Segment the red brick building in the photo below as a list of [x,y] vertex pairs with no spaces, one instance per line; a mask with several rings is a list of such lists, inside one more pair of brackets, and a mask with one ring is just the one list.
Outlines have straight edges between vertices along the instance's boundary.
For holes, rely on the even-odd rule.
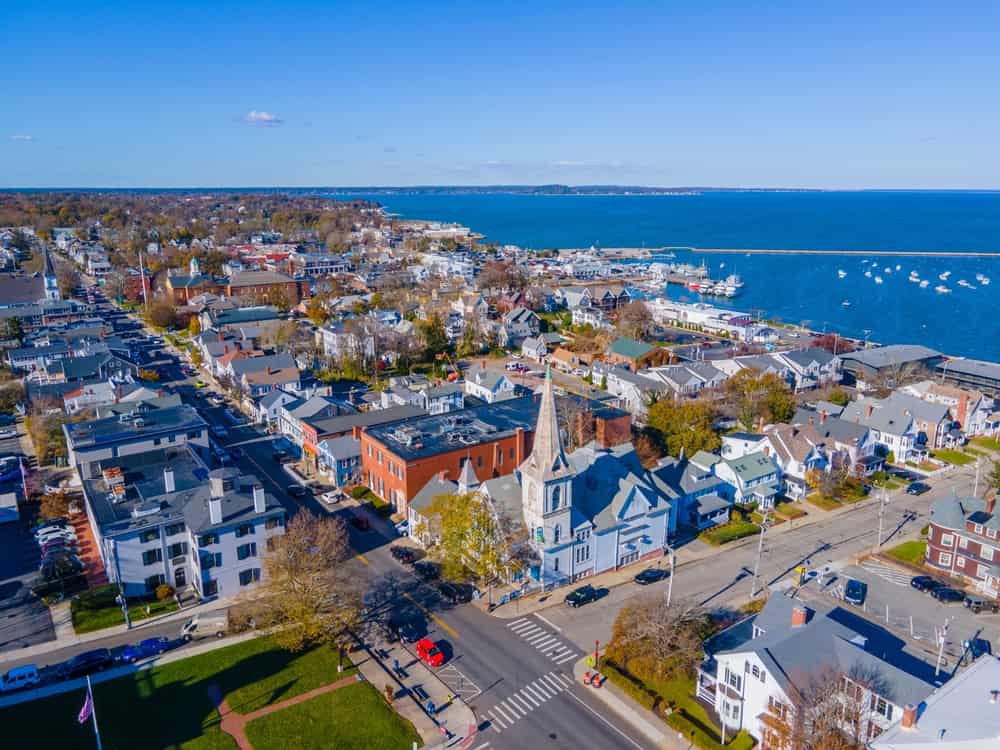
[[[458,480],[464,460],[469,460],[479,482],[512,473],[531,453],[540,397],[533,395],[459,411],[413,419],[400,423],[359,430],[362,456],[362,481],[379,496],[395,504],[399,510],[405,511],[407,503],[436,475],[441,474],[445,479]],[[631,414],[596,402],[584,402],[589,407],[578,418],[587,431],[583,433],[609,447],[631,440]]]
[[931,510],[926,558],[927,566],[959,579],[963,579],[975,584],[977,589],[996,598],[1000,585],[1000,514],[996,513],[996,493],[992,489],[985,498],[971,498],[947,497],[935,502]]

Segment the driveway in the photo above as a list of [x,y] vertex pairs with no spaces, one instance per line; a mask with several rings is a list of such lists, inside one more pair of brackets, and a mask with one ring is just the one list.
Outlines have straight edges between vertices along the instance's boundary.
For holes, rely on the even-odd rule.
[[55,639],[55,632],[48,608],[29,591],[28,582],[37,575],[38,550],[33,540],[20,523],[10,523],[0,526],[0,549],[4,550],[0,558],[0,651],[17,649]]

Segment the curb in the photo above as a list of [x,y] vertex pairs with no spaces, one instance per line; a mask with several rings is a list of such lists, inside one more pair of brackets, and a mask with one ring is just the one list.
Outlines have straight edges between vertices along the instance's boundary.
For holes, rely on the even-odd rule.
[[[675,747],[669,735],[655,726],[644,716],[640,713],[643,709],[630,705],[627,698],[620,698],[611,688],[611,684],[606,681],[600,688],[591,688],[591,693],[611,709],[647,739],[660,747]],[[578,680],[582,683],[582,679],[585,672],[589,671],[586,656],[574,663],[573,668],[574,680]]]

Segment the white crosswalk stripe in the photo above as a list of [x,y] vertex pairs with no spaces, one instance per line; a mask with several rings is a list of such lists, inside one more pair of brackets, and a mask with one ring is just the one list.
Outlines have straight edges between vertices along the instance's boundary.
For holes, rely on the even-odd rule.
[[542,709],[545,703],[557,697],[574,683],[571,679],[553,670],[522,686],[517,692],[484,711],[490,720],[490,726],[495,732],[500,733],[509,728],[533,711]]
[[861,567],[888,581],[893,584],[901,586],[908,585],[912,576],[908,572],[900,570],[889,565],[871,561],[865,561]]
[[548,659],[560,665],[565,664],[579,657],[579,652],[567,645],[561,640],[561,636],[542,626],[537,621],[530,618],[519,618],[507,624],[508,629],[529,645],[539,651]]

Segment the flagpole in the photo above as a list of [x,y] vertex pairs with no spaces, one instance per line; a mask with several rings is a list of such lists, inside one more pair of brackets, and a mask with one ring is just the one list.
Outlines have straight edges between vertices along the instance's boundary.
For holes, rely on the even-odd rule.
[[91,702],[91,716],[96,740],[97,750],[102,750],[102,746],[97,717],[96,704],[94,700],[91,682],[90,675],[87,675],[87,687]]

